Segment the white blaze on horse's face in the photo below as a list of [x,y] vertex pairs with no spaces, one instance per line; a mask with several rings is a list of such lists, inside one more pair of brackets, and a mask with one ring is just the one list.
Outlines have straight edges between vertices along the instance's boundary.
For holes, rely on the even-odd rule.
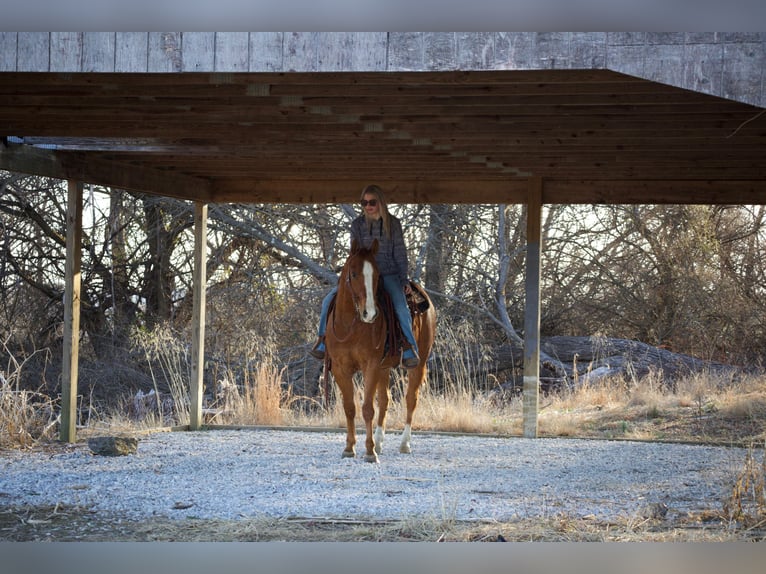
[[360,309],[361,320],[367,323],[372,323],[376,319],[377,311],[375,301],[375,294],[373,290],[373,266],[369,261],[365,261],[363,265],[362,274],[363,272],[365,291],[365,305],[363,309]]

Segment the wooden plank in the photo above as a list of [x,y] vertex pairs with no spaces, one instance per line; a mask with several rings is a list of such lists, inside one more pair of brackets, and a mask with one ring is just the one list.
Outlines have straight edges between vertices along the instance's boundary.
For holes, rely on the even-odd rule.
[[646,42],[646,32],[609,32],[607,35],[607,41],[609,46],[643,46]]
[[281,32],[251,32],[249,40],[250,42],[250,47],[249,51],[250,55],[249,70],[253,72],[272,72],[284,70],[283,52],[284,48],[283,46],[285,33]]
[[522,400],[523,436],[527,438],[536,438],[538,434],[540,343],[540,273],[543,185],[541,177],[532,177],[528,183],[528,197],[526,209],[526,238],[527,244],[526,255],[524,329],[524,364]]
[[51,61],[50,66],[50,70],[56,72],[77,72],[81,71],[83,54],[83,34],[79,32],[52,32],[50,36],[50,55]]
[[763,33],[761,32],[723,32],[718,35],[723,43],[742,43],[759,42],[764,40]]
[[766,106],[766,98],[763,93],[763,71],[766,67],[766,42],[751,43],[726,44],[724,50],[724,64],[722,86],[723,96],[761,106]]
[[208,72],[214,70],[215,62],[215,32],[185,32],[182,36],[182,71],[187,72]]
[[115,58],[115,33],[111,32],[85,32],[83,35],[83,53],[82,72],[114,72]]
[[78,392],[78,371],[81,283],[82,200],[83,183],[70,180],[68,184],[66,243],[64,310],[63,356],[62,371],[62,394],[60,436],[62,442],[72,443],[76,441],[77,400]]
[[457,68],[470,70],[481,69],[492,69],[495,58],[494,33],[490,32],[469,32],[467,33],[458,33],[456,39],[456,52]]
[[284,38],[284,47],[283,62],[285,71],[306,72],[310,72],[317,71],[318,65],[317,40],[319,32],[286,32]]
[[389,58],[388,69],[392,71],[424,70],[424,51],[423,38],[422,34],[414,32],[391,32],[389,42]]
[[570,55],[570,65],[572,69],[591,68],[606,68],[606,33],[602,32],[574,32],[571,34]]
[[[576,93],[595,93],[613,89],[620,93],[637,92],[678,92],[679,88],[664,86],[609,70],[532,70],[440,71],[428,72],[403,70],[394,72],[296,72],[288,74],[274,72],[246,73],[229,75],[227,81],[231,86],[265,83],[292,88],[292,93],[297,93],[295,87],[310,94],[314,89],[321,93],[329,86],[344,87],[353,87],[353,94],[367,86],[393,93],[399,90],[436,94],[439,87],[449,91],[446,95],[466,89],[492,94],[521,88],[521,93],[543,93],[551,89]],[[95,77],[86,73],[66,76],[52,73],[33,74],[18,72],[0,76],[0,85],[18,84],[39,89],[63,87],[96,90],[102,85],[118,85],[127,89],[163,88],[179,94],[194,86],[209,88],[216,76],[212,73],[192,74],[159,73],[143,74],[101,73]],[[154,32],[151,37],[157,39]]]
[[148,61],[148,71],[153,73],[168,72],[179,72],[183,69],[182,46],[182,38],[181,33],[175,32],[149,32]]
[[667,46],[676,45],[683,45],[685,41],[685,32],[646,32],[646,41],[647,45],[663,45]]
[[216,72],[241,72],[248,71],[249,65],[249,32],[217,32],[215,35],[215,57],[214,68]]
[[[359,190],[370,182],[364,179],[357,178],[339,179],[311,177],[289,180],[255,179],[244,185],[241,180],[216,180],[212,194],[216,202],[289,203],[352,203],[358,200]],[[375,179],[386,191],[386,197],[392,203],[526,203],[527,187],[525,180],[513,180],[509,178],[493,181],[480,181],[469,179],[397,179],[388,177],[384,175]],[[466,193],[467,188],[471,190],[470,194]]]
[[350,32],[320,32],[317,36],[318,43],[317,50],[317,71],[351,71],[352,67],[354,47],[354,34]]
[[0,32],[0,72],[15,72],[17,69],[17,50],[18,32]]
[[50,34],[47,32],[18,32],[18,39],[17,66],[18,71],[41,72],[48,72],[50,69]]
[[684,77],[684,64],[685,58],[684,54],[685,46],[674,44],[672,45],[648,45],[644,51],[644,68],[642,76],[647,79],[658,82],[671,85],[681,83]]
[[614,181],[602,180],[578,180],[558,181],[546,180],[543,201],[547,204],[570,204],[574,203],[591,204],[720,204],[761,205],[766,204],[766,189],[761,180],[729,180],[701,180],[695,179],[681,180],[644,180],[636,178],[627,180]]
[[[691,204],[725,205],[729,204],[758,205],[766,204],[766,193],[762,181],[725,181],[715,180],[703,181],[619,180],[613,181],[587,180],[549,180],[545,179],[545,204]],[[359,185],[364,186],[370,179],[360,179],[352,174],[346,179],[320,178],[315,174],[289,180],[254,178],[245,184],[240,180],[219,180],[215,182],[211,202],[260,203],[354,203],[358,198]],[[525,204],[528,199],[524,180],[511,179],[501,180],[461,179],[429,181],[415,178],[393,178],[382,172],[375,180],[384,186],[392,203],[496,204],[501,203]],[[145,190],[155,194],[157,190]]]
[[530,32],[494,32],[495,54],[495,64],[492,68],[519,69],[529,69],[534,67],[530,63],[532,60],[532,52],[534,45],[534,35]]
[[116,44],[115,71],[127,73],[146,72],[148,68],[148,33],[144,32],[117,32],[115,40]]
[[424,69],[429,70],[452,70],[457,69],[457,46],[456,37],[453,32],[427,32],[423,34],[423,47]]
[[386,71],[388,62],[388,34],[384,32],[358,32],[354,33],[353,45],[354,49],[351,55],[351,69],[358,71]]
[[722,76],[724,51],[723,44],[715,43],[705,43],[703,44],[687,44],[685,48],[683,75],[683,85],[698,92],[722,96]]
[[687,46],[694,44],[715,44],[720,42],[719,33],[713,32],[685,32],[685,41]]
[[206,287],[207,229],[208,206],[204,203],[195,202],[194,221],[194,251],[193,290],[192,341],[191,377],[190,386],[190,430],[198,430],[203,426],[204,422],[202,407],[204,388],[204,354]]
[[551,69],[566,69],[571,67],[570,58],[570,32],[539,32],[535,34],[535,61],[532,67],[537,67]]
[[[21,173],[27,173],[60,179],[72,179],[125,189],[161,194],[182,199],[210,201],[210,184],[208,180],[190,177],[181,173],[172,173],[143,164],[126,165],[102,159],[97,156],[87,155],[80,152],[58,152],[21,145],[0,146],[0,168]],[[198,195],[190,194],[191,190]]]
[[606,66],[611,69],[627,74],[638,77],[642,77],[644,72],[644,62],[645,54],[643,45],[616,45],[608,44],[606,50]]

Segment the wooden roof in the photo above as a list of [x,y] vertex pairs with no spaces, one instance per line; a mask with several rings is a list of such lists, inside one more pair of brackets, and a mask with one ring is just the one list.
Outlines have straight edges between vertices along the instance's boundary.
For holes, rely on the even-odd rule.
[[0,168],[208,202],[353,202],[368,182],[382,185],[393,203],[524,203],[530,176],[542,177],[544,203],[766,203],[766,116],[763,109],[606,70],[505,70],[497,71],[250,73],[0,73]]

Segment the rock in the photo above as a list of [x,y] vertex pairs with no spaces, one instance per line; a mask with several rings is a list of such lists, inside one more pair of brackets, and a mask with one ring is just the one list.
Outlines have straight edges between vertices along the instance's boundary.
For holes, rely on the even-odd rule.
[[668,506],[663,502],[659,502],[657,503],[651,503],[640,509],[639,514],[642,517],[647,519],[658,520],[664,519],[668,511]]
[[123,456],[137,453],[138,439],[131,437],[95,437],[88,439],[88,445],[90,449],[94,454],[106,456]]

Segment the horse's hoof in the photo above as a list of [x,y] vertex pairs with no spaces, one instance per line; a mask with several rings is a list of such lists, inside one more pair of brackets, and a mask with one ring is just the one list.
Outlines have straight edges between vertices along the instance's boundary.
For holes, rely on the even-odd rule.
[[355,457],[355,453],[354,450],[344,450],[342,453],[342,458],[353,458]]
[[364,457],[364,461],[367,462],[374,463],[378,463],[379,461],[377,454],[373,453],[374,454],[366,454]]
[[402,453],[407,454],[411,454],[411,449],[409,445],[404,444],[402,445],[401,445],[399,450],[401,454]]

